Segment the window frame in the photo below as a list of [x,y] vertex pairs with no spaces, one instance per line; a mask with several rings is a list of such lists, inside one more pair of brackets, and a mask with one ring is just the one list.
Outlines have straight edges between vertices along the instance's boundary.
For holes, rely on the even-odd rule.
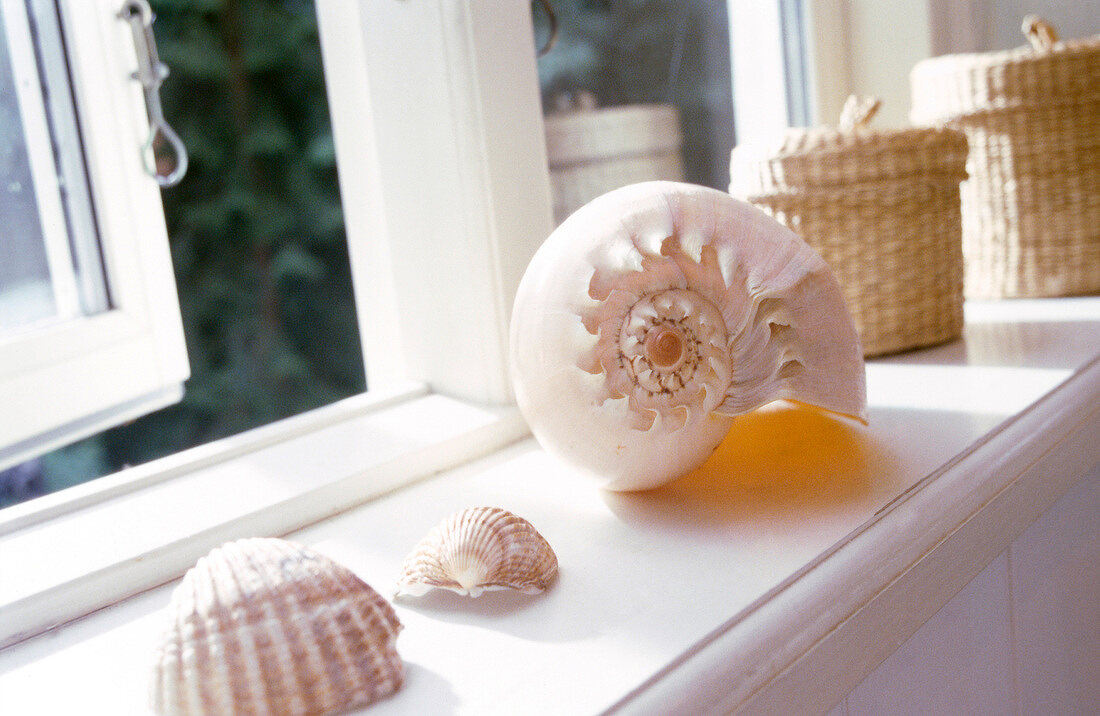
[[47,117],[47,105],[40,80],[35,48],[31,38],[29,10],[21,0],[1,0],[0,7],[4,14],[5,32],[17,100],[21,115],[31,181],[36,201],[56,317],[43,320],[64,320],[78,314],[80,303],[75,272],[65,270],[72,262],[64,213],[57,187],[56,171],[52,148],[52,139]]
[[[776,91],[775,87],[786,87],[790,73],[787,64],[788,55],[782,32],[784,8],[788,3],[784,0],[767,3],[750,0],[728,0],[733,91],[735,139],[737,143],[749,143],[772,136],[778,131],[791,125],[791,110],[788,90]],[[751,97],[752,101],[738,101],[738,97]]]
[[[370,391],[344,401],[6,509],[0,516],[0,574],[21,574],[20,584],[0,582],[0,648],[106,606],[175,577],[216,545],[241,536],[284,534],[419,479],[491,452],[530,434],[513,404],[507,365],[507,337],[512,297],[530,256],[549,230],[551,213],[530,8],[510,0],[388,3],[318,0],[318,7],[352,268]],[[113,2],[68,0],[74,19],[97,30],[80,44],[128,48],[112,65],[116,77],[135,66],[127,24],[115,20]],[[386,76],[390,62],[423,74],[431,89],[414,104],[416,122],[408,116],[408,88]],[[100,327],[121,323],[133,333],[137,318],[117,309],[86,323]],[[145,114],[135,83],[130,89],[131,125],[141,129]],[[159,232],[135,250],[168,252],[157,200]],[[156,186],[143,180],[128,188],[127,199],[145,198]],[[99,339],[95,332],[66,335],[85,347]],[[132,286],[115,298],[124,308],[134,303]],[[115,134],[105,137],[119,153],[126,142]],[[46,549],[58,552],[56,561],[33,558]],[[92,166],[111,152],[102,148],[88,160]],[[298,460],[316,448],[324,458]],[[127,260],[120,248],[110,260]]]
[[[316,0],[355,293],[370,391],[341,402],[7,509],[0,516],[0,574],[22,574],[25,584],[0,586],[0,648],[173,579],[213,547],[237,537],[286,534],[438,472],[491,453],[530,434],[513,401],[507,366],[508,326],[513,295],[527,263],[553,223],[530,5],[509,0],[418,0],[414,2]],[[99,41],[111,36],[134,61],[125,23],[114,21],[108,0],[85,5],[71,0],[85,22],[95,19]],[[145,118],[135,85],[130,88],[131,122],[139,128]],[[33,560],[46,547],[66,556],[64,560]],[[145,180],[129,190],[132,198],[154,189]],[[424,91],[409,90],[405,78],[423,77]],[[296,459],[310,450],[320,451],[314,461]],[[144,242],[150,252],[166,242]],[[781,27],[771,29],[778,47]]]
[[529,259],[552,227],[550,192],[530,8],[522,2],[431,1],[406,3],[318,0],[317,7],[337,154],[368,385],[382,385],[405,379],[423,381],[439,393],[498,406],[513,402],[507,365],[507,341],[512,299]]
[[0,412],[0,434],[5,438],[0,453],[0,469],[178,400],[189,369],[158,185],[142,168],[141,150],[148,128],[141,89],[129,76],[137,65],[128,26],[115,17],[119,4],[110,0],[59,0],[61,26],[82,28],[66,37],[75,102],[81,132],[105,272],[111,296],[111,308],[101,313],[51,323],[36,329],[15,332],[0,339],[0,394],[6,409]]
[[[1077,382],[1045,402],[1052,411],[1030,413],[975,447],[975,454],[954,459],[882,512],[868,527],[799,572],[782,589],[765,596],[744,619],[733,618],[723,630],[676,660],[676,678],[647,682],[618,706],[625,711],[666,709],[680,697],[690,704],[711,689],[727,698],[717,706],[763,711],[799,702],[811,710],[843,691],[920,624],[991,552],[993,545],[1031,516],[1081,465],[1066,465],[1067,457],[1050,447],[1063,436],[1050,426],[1081,428],[1077,419],[1086,413],[1094,425],[1097,412],[1085,410]],[[381,414],[393,406],[364,405],[354,402],[305,416],[150,466],[142,479],[159,480],[161,485],[188,479],[232,453],[244,459],[297,433],[301,438],[373,412]],[[214,540],[226,538],[242,530],[236,523],[137,558],[127,569],[130,590],[162,582],[193,560],[188,556]],[[115,572],[89,573],[73,593],[81,597],[74,615],[97,608],[87,596],[103,597],[102,607],[126,594],[114,580]],[[358,475],[358,485],[345,485],[345,498],[368,499],[368,489],[391,489],[406,479],[392,476],[386,487],[372,475]],[[303,516],[299,499],[282,507],[282,515],[263,522],[259,513],[243,513],[248,530],[270,530],[288,515]],[[1012,459],[1013,469],[1030,466],[1017,481],[1018,471],[1006,470],[1001,479],[989,480],[988,462],[1003,462],[1013,446],[1022,447]],[[135,496],[135,510],[148,503],[142,495],[132,495],[132,486],[105,477],[117,491],[112,497]],[[63,643],[87,639],[87,632],[33,647],[36,654],[65,648]],[[409,395],[394,395],[397,404],[432,398],[421,387]],[[79,658],[65,661],[80,666],[82,659],[102,656],[94,650],[83,649]],[[1093,387],[1099,378],[1094,361],[1083,375]],[[342,497],[325,497],[332,509],[349,507]],[[424,460],[407,474],[424,475],[431,471]],[[78,514],[57,515],[62,525],[84,516],[86,509]],[[112,617],[131,619],[148,602]],[[1036,442],[1019,439],[1045,432],[1058,434]],[[6,619],[15,621],[10,610],[0,609],[0,635]],[[390,377],[406,374],[403,366],[395,360]],[[13,574],[3,559],[0,539],[0,574]],[[401,327],[394,319],[390,339],[399,340]],[[1091,435],[1086,426],[1074,434],[1079,442]],[[878,566],[871,578],[865,578],[867,564]],[[1077,400],[1069,411],[1061,397]],[[124,649],[132,650],[133,642],[128,631]],[[51,592],[50,600],[60,602],[63,593]],[[1056,477],[1050,481],[1036,477],[1042,472]],[[397,305],[396,285],[389,295]],[[978,452],[993,457],[974,460]],[[891,629],[895,640],[882,638]],[[400,343],[382,342],[392,350]],[[491,442],[482,434],[477,444]],[[1045,462],[1053,454],[1056,464]]]

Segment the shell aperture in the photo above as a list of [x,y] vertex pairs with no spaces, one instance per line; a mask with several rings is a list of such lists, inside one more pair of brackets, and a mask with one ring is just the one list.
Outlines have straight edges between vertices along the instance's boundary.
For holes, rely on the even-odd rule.
[[647,182],[618,189],[593,200],[560,225],[544,243],[530,263],[518,290],[512,318],[511,361],[517,400],[536,437],[547,450],[597,476],[604,487],[615,490],[649,489],[680,476],[702,463],[727,434],[734,417],[779,399],[790,399],[861,419],[865,418],[864,366],[858,338],[836,281],[822,259],[795,234],[753,206],[713,189],[673,182]]

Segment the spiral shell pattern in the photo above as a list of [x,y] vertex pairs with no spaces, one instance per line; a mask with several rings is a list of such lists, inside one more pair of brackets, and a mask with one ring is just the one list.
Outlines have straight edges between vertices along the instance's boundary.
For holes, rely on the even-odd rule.
[[456,512],[434,527],[406,558],[397,587],[397,595],[421,596],[434,588],[448,589],[462,595],[478,596],[485,590],[512,589],[528,594],[535,594],[546,590],[557,573],[558,565],[556,556],[548,543],[530,522],[508,511],[493,507],[475,507]]
[[708,412],[716,408],[723,398],[731,378],[731,369],[726,348],[727,336],[720,312],[710,301],[687,289],[671,288],[643,294],[625,310],[620,322],[614,317],[598,328],[597,361],[601,370],[607,375],[606,399],[628,397],[633,408],[633,428],[647,431],[659,415],[664,429],[675,429],[687,422],[690,406]]
[[279,539],[255,538],[225,544],[199,560],[174,591],[169,609],[170,619],[159,644],[154,665],[151,697],[154,712],[165,715],[233,714],[327,714],[365,706],[396,691],[404,682],[404,666],[393,644],[402,626],[390,604],[348,569],[310,549]]

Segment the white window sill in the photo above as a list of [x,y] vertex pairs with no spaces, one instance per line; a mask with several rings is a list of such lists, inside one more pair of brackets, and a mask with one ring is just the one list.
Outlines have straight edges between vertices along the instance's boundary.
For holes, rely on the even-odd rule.
[[[407,685],[372,713],[600,712],[608,709],[631,713],[826,710],[890,653],[1100,459],[1100,298],[969,304],[965,341],[871,363],[867,368],[871,423],[865,428],[780,407],[743,419],[722,479],[686,479],[650,493],[621,495],[602,492],[546,455],[529,439],[289,535],[334,557],[388,595],[406,552],[436,521],[457,508],[481,504],[504,506],[531,520],[558,552],[561,578],[546,594],[532,597],[494,591],[472,601],[444,594],[395,603],[405,627],[397,646],[408,666]],[[139,595],[83,620],[0,651],[0,692],[5,713],[144,713],[150,655],[171,593],[169,585]],[[0,590],[19,590],[41,568],[27,559],[18,572],[4,565]],[[287,449],[308,455],[310,439]]]
[[487,453],[527,436],[528,430],[515,408],[484,408],[430,393],[422,386],[412,385],[399,389],[366,393],[308,413],[5,510],[0,516],[0,648],[177,577],[206,552],[225,541],[248,535],[281,534],[319,521],[404,485]]

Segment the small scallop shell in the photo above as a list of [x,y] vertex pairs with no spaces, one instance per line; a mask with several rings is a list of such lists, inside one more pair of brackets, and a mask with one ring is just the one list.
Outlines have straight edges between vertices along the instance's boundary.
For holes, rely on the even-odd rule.
[[517,403],[543,447],[598,479],[603,487],[613,490],[645,490],[675,479],[703,463],[729,432],[736,416],[785,398],[864,420],[866,411],[864,365],[858,336],[837,283],[825,262],[798,236],[755,207],[717,190],[675,182],[644,182],[611,191],[578,210],[548,237],[531,261],[517,291],[511,322],[510,359]]
[[152,705],[157,714],[325,714],[365,706],[397,690],[404,681],[404,666],[393,645],[401,625],[391,605],[348,569],[305,547],[278,539],[255,538],[236,541],[213,550],[189,570],[173,594],[169,610],[171,619],[157,650],[152,687]]
[[457,512],[433,528],[406,558],[397,588],[397,595],[421,596],[434,587],[448,589],[462,595],[477,596],[483,591],[508,588],[534,595],[547,589],[557,572],[557,558],[546,540],[528,521],[503,509],[487,507],[477,507]]

